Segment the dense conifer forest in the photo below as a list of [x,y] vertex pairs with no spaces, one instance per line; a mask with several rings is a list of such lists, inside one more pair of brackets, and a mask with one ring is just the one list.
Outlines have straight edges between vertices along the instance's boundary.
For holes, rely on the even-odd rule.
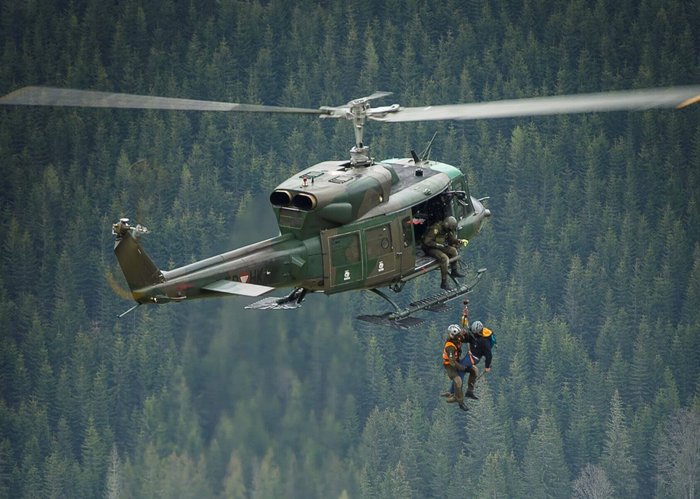
[[[100,109],[2,108],[0,118],[0,497],[276,498],[571,497],[694,497],[700,484],[700,109],[688,109],[461,122],[369,124],[365,137],[374,158],[407,157],[411,149],[422,150],[436,131],[432,157],[463,169],[475,197],[487,197],[493,217],[462,254],[471,268],[489,268],[471,299],[471,314],[496,331],[498,342],[492,371],[477,383],[477,400],[466,415],[437,396],[448,384],[439,360],[446,326],[457,321],[461,310],[429,315],[425,326],[408,333],[357,322],[355,316],[385,310],[378,297],[366,292],[311,296],[295,311],[250,311],[243,297],[141,308],[119,320],[115,317],[131,306],[112,249],[111,224],[124,215],[151,228],[143,243],[164,270],[277,234],[268,191],[298,170],[324,159],[346,159],[354,140],[350,124],[304,117]],[[700,83],[700,10],[693,0],[531,0],[515,1],[415,0],[113,0],[0,1],[0,95],[33,84],[224,101],[307,107],[337,106],[380,89],[395,93],[379,103],[411,106]],[[407,285],[405,299],[424,296],[438,288],[438,273]]]

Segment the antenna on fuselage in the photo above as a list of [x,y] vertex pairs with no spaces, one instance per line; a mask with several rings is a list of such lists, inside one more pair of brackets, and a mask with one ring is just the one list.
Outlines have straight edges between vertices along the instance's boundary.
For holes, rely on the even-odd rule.
[[437,131],[436,131],[423,152],[419,157],[415,151],[416,150],[411,150],[411,155],[416,166],[415,176],[423,176],[423,164],[428,161],[433,143],[437,135]]

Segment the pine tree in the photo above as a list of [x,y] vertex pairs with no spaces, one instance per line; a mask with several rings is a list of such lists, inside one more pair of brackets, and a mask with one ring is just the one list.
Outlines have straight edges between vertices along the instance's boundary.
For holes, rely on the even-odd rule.
[[616,493],[619,497],[635,497],[639,488],[636,479],[637,467],[633,459],[629,431],[624,416],[622,405],[618,391],[615,390],[611,401],[609,418],[606,429],[606,434],[603,453],[601,457],[601,466],[605,469],[616,471],[609,478]]
[[571,262],[567,277],[564,300],[567,323],[576,329],[586,322],[583,319],[582,305],[583,295],[586,291],[581,284],[585,281],[583,276],[584,270],[580,259],[576,255]]
[[510,448],[507,441],[506,432],[503,421],[497,411],[493,398],[493,392],[489,379],[479,381],[477,390],[479,401],[469,404],[470,409],[469,415],[479,422],[477,431],[469,424],[465,425],[466,434],[464,451],[471,461],[469,468],[474,475],[480,474],[481,460],[483,453],[487,450],[492,453],[497,453],[503,456],[507,455]]
[[[199,497],[213,497],[211,489],[205,478],[205,462],[201,459],[195,460],[186,453],[181,455],[171,454],[167,459],[167,464],[161,485],[162,497],[173,497],[178,495],[185,498],[195,499]],[[276,475],[271,474],[272,478]]]
[[600,454],[600,444],[603,434],[603,429],[596,406],[592,404],[588,396],[588,390],[580,380],[576,385],[572,402],[571,413],[567,430],[564,436],[566,459],[576,474],[591,462],[597,462]]
[[103,478],[107,469],[108,461],[104,448],[104,444],[99,435],[95,427],[92,418],[89,418],[81,448],[81,453],[82,461],[80,482],[81,488],[84,494],[89,497],[99,497],[103,495]]
[[562,438],[553,418],[549,415],[543,412],[538,419],[537,425],[528,442],[523,459],[523,492],[530,497],[567,497],[569,486],[569,471],[566,466],[564,456]]
[[123,496],[123,492],[121,462],[116,445],[113,444],[110,457],[109,467],[107,473],[105,496],[105,499],[118,499]]
[[401,461],[398,461],[396,465],[393,469],[387,469],[381,488],[382,492],[382,497],[397,499],[410,498],[415,497],[414,493],[411,488],[406,472]]
[[375,408],[367,419],[363,429],[361,441],[358,449],[361,460],[367,467],[367,479],[372,483],[378,482],[380,475],[390,461],[390,448],[392,447],[393,437],[386,423],[386,413]]
[[367,352],[365,356],[365,365],[366,363],[365,375],[367,390],[366,394],[362,401],[367,409],[370,410],[378,405],[381,407],[388,396],[389,384],[386,371],[384,353],[379,349],[378,340],[373,334],[369,339],[367,347]]
[[[474,496],[482,498],[511,497],[522,497],[523,493],[521,489],[522,483],[522,477],[512,454],[508,455],[500,451],[494,451],[487,454],[484,459],[484,463],[479,478],[473,490]],[[469,492],[473,492],[470,487]]]
[[450,469],[458,454],[455,436],[458,432],[457,419],[462,414],[456,414],[457,409],[451,404],[442,403],[437,406],[432,416],[432,423],[427,435],[425,446],[427,455],[429,456],[424,474],[428,497],[439,496],[444,489],[445,476],[446,470]]
[[680,399],[684,402],[694,395],[695,382],[700,371],[700,349],[698,345],[700,338],[696,333],[700,323],[693,324],[680,324],[676,327],[677,332],[672,339],[671,355],[676,361],[673,366],[673,374],[678,384]]
[[228,465],[226,474],[223,485],[223,498],[228,499],[244,499],[248,497],[243,472],[242,464],[235,452],[232,452]]
[[[10,442],[7,438],[3,438],[0,442],[0,497],[10,497],[11,482],[12,446]],[[0,410],[3,410],[2,404],[0,404]]]
[[688,324],[697,324],[700,320],[700,308],[696,306],[700,301],[700,245],[696,244],[693,254],[693,262],[688,281],[688,286],[684,294],[682,311],[681,316],[681,320]]
[[279,497],[282,492],[281,476],[280,471],[274,460],[274,456],[271,450],[269,450],[259,465],[254,471],[251,494],[250,498],[257,498],[261,499],[271,497]]

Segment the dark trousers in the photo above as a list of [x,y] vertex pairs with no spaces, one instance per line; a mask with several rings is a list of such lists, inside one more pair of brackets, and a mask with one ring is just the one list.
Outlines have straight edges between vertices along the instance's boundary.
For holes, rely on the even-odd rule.
[[442,279],[446,279],[448,272],[448,267],[450,258],[456,257],[458,253],[457,249],[451,246],[446,246],[442,249],[432,248],[425,248],[424,250],[426,254],[433,257],[437,259],[440,265],[441,275]]

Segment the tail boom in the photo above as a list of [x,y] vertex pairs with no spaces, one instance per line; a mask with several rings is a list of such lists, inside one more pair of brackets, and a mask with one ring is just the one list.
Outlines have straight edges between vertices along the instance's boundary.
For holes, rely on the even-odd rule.
[[[129,225],[128,219],[122,219],[111,227],[116,238],[114,250],[131,292],[132,297],[138,304],[149,303],[159,304],[190,299],[230,296],[258,297],[280,287],[303,287],[303,270],[308,257],[306,244],[295,240],[290,234],[279,236],[167,271],[161,271],[148,256],[138,240],[141,234],[148,232],[146,227]],[[322,281],[320,270],[313,282]]]

